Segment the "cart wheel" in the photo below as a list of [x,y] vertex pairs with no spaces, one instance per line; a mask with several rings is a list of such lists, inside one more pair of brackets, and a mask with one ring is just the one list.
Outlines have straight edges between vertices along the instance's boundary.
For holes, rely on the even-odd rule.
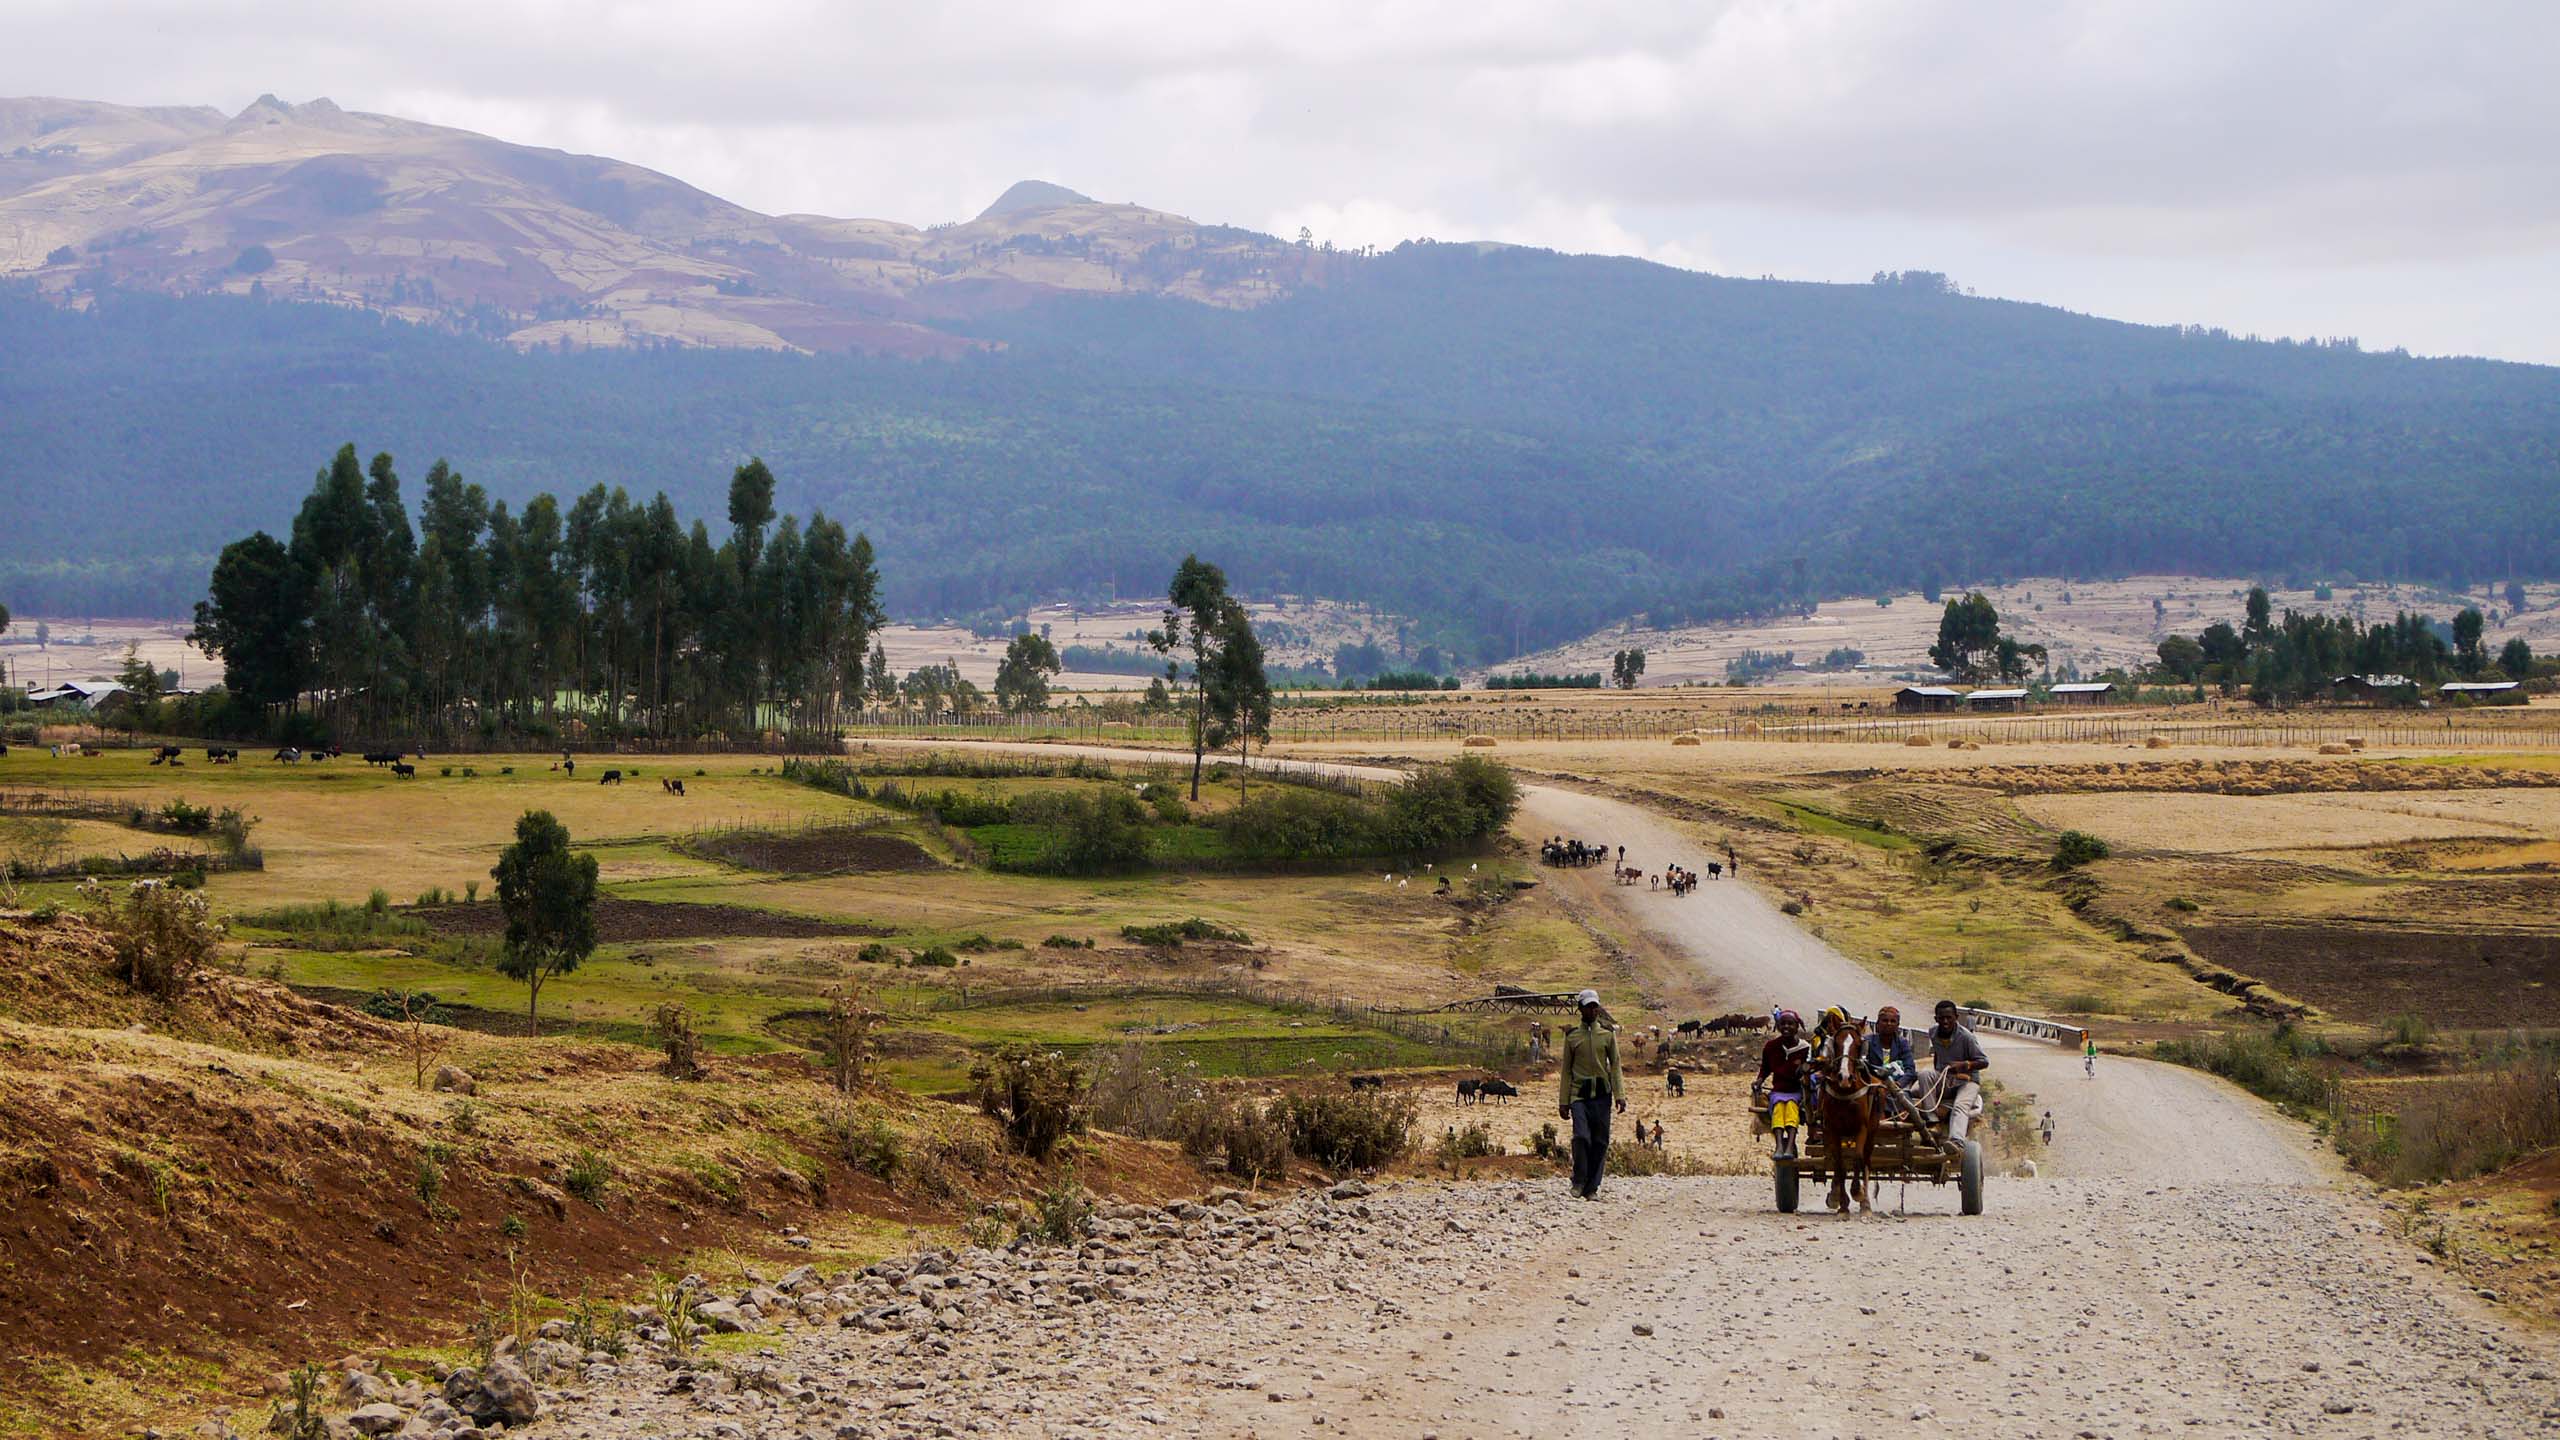
[[1775,1187],[1776,1209],[1783,1214],[1792,1214],[1797,1212],[1799,1200],[1799,1176],[1792,1164],[1781,1161],[1775,1169]]
[[1979,1144],[1969,1139],[1964,1142],[1959,1181],[1961,1213],[1968,1216],[1981,1215],[1984,1210],[1983,1152]]

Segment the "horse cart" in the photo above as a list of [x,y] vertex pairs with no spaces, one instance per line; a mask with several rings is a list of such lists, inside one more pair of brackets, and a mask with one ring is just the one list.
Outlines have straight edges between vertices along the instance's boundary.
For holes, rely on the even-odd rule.
[[[1977,1140],[1952,1141],[1940,1125],[1924,1126],[1905,1114],[1887,1114],[1877,1128],[1867,1173],[1868,1183],[1925,1181],[1938,1186],[1953,1181],[1958,1187],[1961,1213],[1970,1216],[1984,1213],[1984,1155]],[[1783,1214],[1798,1211],[1800,1178],[1810,1174],[1818,1185],[1828,1183],[1832,1159],[1829,1142],[1820,1130],[1810,1103],[1803,1108],[1806,1125],[1773,1132],[1769,1124],[1770,1106],[1764,1097],[1753,1101],[1754,1134],[1771,1136],[1776,1208]]]

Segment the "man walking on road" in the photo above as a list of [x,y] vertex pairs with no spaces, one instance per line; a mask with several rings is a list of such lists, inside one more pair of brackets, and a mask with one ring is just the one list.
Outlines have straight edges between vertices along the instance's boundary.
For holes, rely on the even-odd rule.
[[2097,1052],[2097,1047],[2093,1035],[2084,1035],[2084,1077],[2094,1079],[2094,1063]]
[[1625,1086],[1614,1033],[1601,1024],[1601,1003],[1596,991],[1585,989],[1576,996],[1582,1023],[1564,1033],[1560,1044],[1559,1117],[1571,1125],[1572,1187],[1578,1199],[1595,1200],[1610,1139],[1611,1110],[1623,1114],[1626,1109]]

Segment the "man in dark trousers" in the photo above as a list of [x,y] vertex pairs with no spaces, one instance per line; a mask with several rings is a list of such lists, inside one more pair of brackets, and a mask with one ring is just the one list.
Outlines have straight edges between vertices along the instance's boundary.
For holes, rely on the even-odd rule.
[[1559,1116],[1571,1125],[1572,1185],[1577,1198],[1595,1201],[1609,1141],[1612,1110],[1623,1114],[1628,1106],[1614,1031],[1601,1024],[1601,1003],[1596,991],[1585,989],[1577,995],[1581,1024],[1565,1032],[1560,1045]]

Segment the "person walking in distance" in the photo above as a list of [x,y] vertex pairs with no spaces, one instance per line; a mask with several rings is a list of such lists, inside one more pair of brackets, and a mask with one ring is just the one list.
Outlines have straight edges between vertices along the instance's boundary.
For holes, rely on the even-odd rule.
[[2040,1137],[2043,1144],[2049,1148],[2052,1144],[2055,1132],[2055,1121],[2052,1111],[2048,1109],[2042,1113],[2040,1128]]
[[1612,1110],[1622,1115],[1627,1108],[1626,1091],[1614,1033],[1601,1023],[1602,1009],[1598,992],[1586,988],[1577,995],[1581,1024],[1563,1033],[1560,1046],[1559,1087],[1559,1117],[1571,1124],[1572,1189],[1579,1199],[1596,1200],[1609,1141]]
[[2084,1078],[2094,1079],[2094,1065],[2097,1049],[2094,1036],[2084,1034]]

